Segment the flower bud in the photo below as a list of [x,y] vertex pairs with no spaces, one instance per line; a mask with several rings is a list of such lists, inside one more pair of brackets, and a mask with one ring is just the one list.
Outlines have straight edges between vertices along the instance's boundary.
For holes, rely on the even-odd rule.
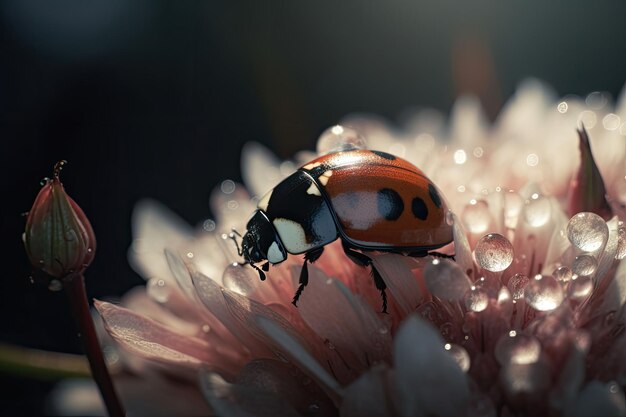
[[37,196],[31,210],[28,214],[25,231],[23,238],[27,254],[34,268],[38,269],[56,278],[62,278],[74,272],[80,273],[90,264],[94,257],[96,244],[94,233],[89,221],[82,210],[71,197],[67,195],[59,178],[59,171],[66,161],[60,161],[55,165],[53,179],[48,179]]

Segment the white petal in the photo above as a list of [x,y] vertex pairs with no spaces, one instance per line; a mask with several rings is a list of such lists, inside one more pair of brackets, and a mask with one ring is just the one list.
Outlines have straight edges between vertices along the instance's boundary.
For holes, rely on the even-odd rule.
[[346,388],[344,398],[340,408],[340,415],[343,417],[392,417],[396,414],[389,408],[392,403],[392,399],[386,396],[392,392],[389,371],[386,367],[379,366],[370,369],[359,378]]
[[433,295],[441,299],[451,301],[462,300],[469,289],[471,285],[470,279],[457,263],[444,259],[436,259],[428,263],[424,269],[424,279],[428,289]]
[[577,399],[566,409],[565,417],[594,417],[598,416],[607,417],[626,417],[626,403],[622,389],[617,384],[613,383],[606,384],[595,380],[587,384],[580,393]]
[[398,395],[398,408],[403,416],[428,415],[436,415],[444,417],[452,417],[462,415],[466,412],[469,402],[469,389],[466,376],[453,358],[444,349],[444,341],[433,326],[415,315],[411,315],[401,326],[395,339],[394,350],[394,374],[395,388]]
[[163,253],[165,248],[177,248],[189,242],[193,235],[193,229],[176,215],[164,206],[153,200],[146,199],[138,202],[134,208],[132,217],[133,243],[128,253],[129,261],[132,267],[146,279],[157,278],[171,280],[171,275]]
[[255,142],[248,142],[243,146],[241,159],[242,175],[245,184],[252,194],[260,197],[275,186],[283,177],[279,168],[279,162],[272,152],[262,145]]

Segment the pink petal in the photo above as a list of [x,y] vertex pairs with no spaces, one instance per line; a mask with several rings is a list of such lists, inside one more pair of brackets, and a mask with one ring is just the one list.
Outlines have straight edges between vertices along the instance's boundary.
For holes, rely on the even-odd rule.
[[302,416],[284,399],[270,392],[236,384],[230,384],[217,374],[203,371],[200,375],[200,385],[203,393],[217,415],[232,417],[273,417],[277,416],[294,417]]
[[280,163],[274,154],[261,144],[254,142],[249,142],[244,145],[241,158],[242,176],[246,185],[253,195],[260,197],[262,196],[282,180],[284,176],[281,172],[279,168]]
[[431,294],[443,300],[455,301],[462,300],[470,289],[471,283],[470,279],[457,263],[444,259],[434,259],[427,264],[423,272],[426,285]]
[[389,291],[398,305],[403,315],[406,315],[415,310],[416,306],[423,302],[423,297],[416,279],[403,256],[394,254],[386,254],[373,257],[373,261],[374,265],[381,274]]
[[473,270],[474,269],[472,253],[467,237],[466,231],[464,229],[461,220],[455,215],[453,215],[453,232],[455,252],[455,262],[461,267],[463,271]]
[[413,314],[403,322],[395,338],[394,347],[394,376],[395,388],[398,395],[398,407],[404,416],[421,415],[436,415],[444,417],[452,417],[462,415],[466,412],[469,402],[469,389],[466,377],[456,361],[444,349],[444,342],[436,329],[429,323]]
[[[361,299],[353,295],[341,281],[327,277],[321,270],[313,266],[309,266],[309,282],[299,302],[299,312],[304,320],[323,340],[327,340],[342,356],[347,362],[356,361],[352,366],[363,369],[369,366],[369,361],[375,362],[389,358],[391,345],[390,329],[379,319],[371,307]],[[291,269],[296,277],[299,273],[299,268]]]
[[286,357],[298,365],[300,369],[316,380],[329,397],[337,404],[342,395],[342,388],[339,384],[314,358],[301,344],[283,329],[283,327],[271,320],[264,317],[257,317],[258,325],[265,333],[268,337],[272,339],[277,345],[281,347]]
[[96,301],[95,306],[102,317],[104,321],[105,328],[112,337],[124,347],[140,357],[165,363],[193,367],[203,364],[208,364],[211,360],[211,346],[206,342],[197,338],[184,336],[173,332],[164,326],[152,320],[146,318],[127,309],[116,306],[111,303]]

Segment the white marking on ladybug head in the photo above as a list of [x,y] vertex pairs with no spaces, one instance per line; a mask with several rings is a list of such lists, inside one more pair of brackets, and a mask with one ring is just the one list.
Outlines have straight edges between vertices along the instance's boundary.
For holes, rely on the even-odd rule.
[[276,241],[274,241],[270,246],[267,253],[267,259],[270,263],[274,264],[279,263],[285,260],[286,259],[282,252],[281,251]]
[[321,165],[321,162],[317,162],[313,163],[310,163],[306,165],[303,166],[303,169],[308,170],[314,169],[315,168]]
[[297,222],[283,218],[277,218],[273,220],[273,224],[286,250],[291,253],[300,253],[305,252],[315,246],[307,243],[304,228]]
[[271,196],[273,192],[273,189],[271,189],[258,201],[257,208],[263,211],[267,211],[267,209]]
[[321,198],[321,194],[318,187],[317,186],[313,181],[310,186],[307,190],[307,194],[320,196]]
[[332,170],[328,170],[324,172],[319,178],[320,183],[325,187],[329,179],[332,175],[333,174]]

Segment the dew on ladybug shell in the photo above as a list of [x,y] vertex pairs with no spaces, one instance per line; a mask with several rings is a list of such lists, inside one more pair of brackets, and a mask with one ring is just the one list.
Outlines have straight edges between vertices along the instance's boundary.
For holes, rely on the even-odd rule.
[[492,233],[484,236],[480,239],[475,248],[474,253],[476,259],[480,267],[492,272],[499,272],[504,270],[510,266],[513,260],[514,254],[512,244],[502,235],[496,233]]
[[541,352],[541,345],[538,339],[531,335],[520,333],[513,330],[501,336],[496,344],[494,352],[495,358],[501,365],[505,365],[509,363],[518,364],[528,364],[538,362]]
[[237,263],[230,263],[224,270],[222,277],[222,282],[224,287],[238,294],[246,296],[250,295],[255,291],[258,278],[251,270]]
[[554,309],[560,305],[564,298],[563,289],[557,280],[552,276],[548,276],[536,275],[526,286],[524,292],[524,298],[531,307],[539,311],[549,311]]
[[592,256],[583,254],[576,257],[572,263],[572,272],[580,276],[586,276],[594,274],[597,268],[597,263],[596,259]]
[[325,130],[319,137],[316,148],[318,155],[323,155],[335,152],[367,148],[365,140],[356,130],[342,125],[335,125]]
[[489,300],[488,294],[482,289],[476,286],[472,286],[465,296],[465,304],[468,309],[475,312],[479,312],[483,311],[487,308]]
[[450,343],[446,343],[443,348],[449,353],[459,366],[463,372],[467,372],[469,369],[471,364],[471,360],[469,355],[467,351],[463,347],[459,345]]
[[524,274],[517,273],[511,277],[507,283],[507,287],[511,293],[514,300],[520,299],[524,297],[524,290],[530,279]]
[[556,280],[560,282],[565,283],[571,280],[573,275],[572,271],[569,267],[565,266],[560,266],[553,271],[552,275]]
[[570,242],[576,247],[585,252],[593,252],[603,247],[606,243],[608,239],[609,233],[608,227],[605,221],[597,214],[589,212],[583,212],[575,215],[570,219],[567,225],[567,235]]
[[577,300],[581,300],[585,298],[592,292],[594,285],[593,279],[589,276],[574,276],[570,282],[568,290],[568,294],[569,298]]

